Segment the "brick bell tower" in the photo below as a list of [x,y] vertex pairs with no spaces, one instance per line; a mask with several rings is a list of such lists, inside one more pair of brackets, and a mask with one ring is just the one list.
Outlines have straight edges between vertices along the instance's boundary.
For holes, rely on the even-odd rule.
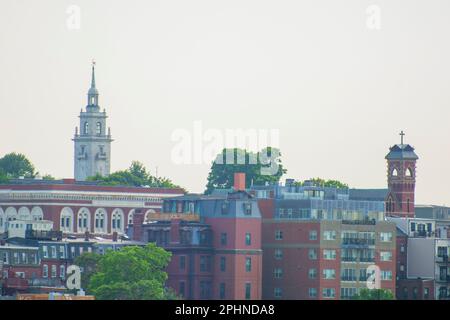
[[389,152],[385,158],[387,160],[388,168],[388,187],[389,191],[386,200],[386,216],[407,217],[414,217],[415,197],[416,167],[416,162],[418,158],[412,146],[408,144],[404,144],[404,132],[400,131],[401,143],[391,147]]

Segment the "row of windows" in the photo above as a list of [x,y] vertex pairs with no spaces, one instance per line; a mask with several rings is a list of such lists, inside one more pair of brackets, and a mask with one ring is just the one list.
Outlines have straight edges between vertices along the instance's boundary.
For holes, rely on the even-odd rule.
[[[200,258],[200,271],[203,272],[210,272],[212,267],[212,257],[208,255],[201,255]],[[225,256],[221,256],[219,262],[219,267],[221,272],[225,272],[226,270],[227,263],[226,262],[226,258]],[[247,272],[251,272],[252,268],[252,261],[251,257],[246,257],[245,260],[245,271]],[[186,268],[186,256],[182,255],[183,256],[179,256],[179,266],[180,270],[185,270]]]
[[[328,260],[336,260],[337,255],[336,254],[336,250],[332,249],[324,249],[323,252],[323,259]],[[381,251],[380,254],[380,261],[392,261],[392,252],[390,251]],[[277,260],[282,260],[283,258],[283,253],[282,249],[275,249],[274,252],[274,259]],[[316,249],[309,249],[308,256],[310,260],[316,260],[317,258],[317,253]],[[343,257],[348,257],[347,255],[343,255]],[[342,250],[345,254],[347,251]],[[359,257],[355,256],[355,260]]]
[[[221,233],[220,236],[220,244],[223,246],[227,245],[228,241],[228,238],[227,233]],[[250,246],[252,242],[252,240],[251,233],[247,232],[245,234],[245,244],[246,246]]]
[[[356,273],[356,269],[342,269],[341,272],[341,281],[366,281],[368,277],[367,269],[360,269],[359,278],[357,280]],[[332,280],[336,279],[336,269],[322,269],[322,279],[328,280]],[[392,270],[382,270],[380,274],[381,280],[387,281],[392,280]],[[317,279],[318,272],[316,268],[310,268],[308,271],[308,279]],[[283,276],[283,268],[274,268],[273,274],[275,279],[281,279]]]
[[[349,288],[341,288],[341,294],[340,298],[343,299],[347,299],[351,298],[358,293],[358,288],[351,287]],[[322,297],[325,298],[335,298],[336,296],[336,289],[334,288],[323,288],[322,291]],[[278,299],[282,298],[283,296],[283,292],[282,288],[278,287],[274,288],[274,297]],[[318,292],[317,288],[308,288],[308,297],[311,298],[317,298],[317,294]]]
[[[323,240],[329,241],[333,241],[336,240],[337,234],[335,230],[330,230],[332,231],[324,231],[323,234]],[[391,242],[393,237],[393,236],[392,232],[380,232],[379,234],[379,238],[381,242]],[[309,233],[309,240],[313,241],[318,239],[317,238],[317,231],[312,229]],[[281,230],[276,230],[275,233],[275,240],[283,240],[283,231]],[[360,234],[367,234],[366,238],[361,239],[363,240],[365,239],[370,240],[371,238],[370,236],[371,232],[368,232]],[[344,237],[346,234],[343,232],[343,239],[347,239],[347,237]]]
[[[203,299],[208,299],[212,298],[211,295],[211,282],[207,281],[200,281],[200,298]],[[219,299],[225,299],[227,298],[226,293],[226,283],[221,282],[220,284],[219,282]],[[252,299],[251,298],[251,283],[247,282],[246,284],[245,282],[244,292],[244,296],[246,300]],[[180,281],[179,284],[179,292],[181,296],[186,297],[186,286],[185,281]]]
[[24,264],[30,264],[37,265],[38,263],[38,254],[34,252],[3,252],[0,254],[1,260],[4,264],[10,264],[10,263],[15,265]]
[[[60,265],[59,268],[59,276],[61,279],[65,279],[66,275],[66,269],[64,265]],[[42,274],[43,278],[48,278],[49,276],[49,268],[47,264],[45,264],[43,265]],[[57,267],[56,265],[52,265],[51,268],[50,278],[57,278],[58,276],[57,271]]]

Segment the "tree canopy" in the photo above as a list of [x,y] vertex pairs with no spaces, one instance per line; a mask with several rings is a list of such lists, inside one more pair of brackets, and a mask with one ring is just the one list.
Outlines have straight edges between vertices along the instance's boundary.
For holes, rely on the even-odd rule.
[[342,182],[337,180],[326,180],[318,177],[316,178],[312,178],[308,180],[303,181],[297,181],[293,184],[297,186],[302,186],[304,185],[306,181],[310,181],[311,182],[315,185],[323,187],[332,187],[340,189],[346,189],[348,188],[348,184]]
[[385,289],[375,289],[361,288],[358,294],[353,296],[354,301],[355,300],[393,300],[394,296],[391,290]]
[[224,149],[217,155],[216,159],[212,164],[208,177],[205,194],[210,194],[215,188],[232,188],[234,181],[234,173],[241,172],[246,174],[246,186],[250,186],[251,183],[258,185],[264,185],[266,182],[271,183],[277,183],[286,171],[282,165],[280,149],[268,147],[256,153],[242,149],[235,148],[233,149]]
[[152,176],[142,163],[138,161],[133,161],[129,168],[125,170],[117,171],[107,176],[103,176],[99,174],[87,178],[88,181],[100,181],[102,185],[112,186],[119,185],[132,186],[139,187],[143,186],[156,187],[175,188],[179,188],[179,186],[174,184],[170,179],[163,177],[158,177]]
[[85,285],[88,293],[95,295],[96,299],[103,300],[150,300],[171,299],[176,298],[172,290],[165,287],[165,282],[167,279],[167,274],[164,270],[170,261],[171,253],[157,246],[153,242],[144,247],[134,246],[125,247],[118,251],[109,250],[103,255],[85,253],[74,262],[83,268],[82,277],[82,284]]
[[32,163],[28,160],[26,156],[20,153],[14,152],[7,154],[0,159],[0,176],[8,178],[18,178],[22,176],[26,178],[32,178],[36,176],[35,168]]

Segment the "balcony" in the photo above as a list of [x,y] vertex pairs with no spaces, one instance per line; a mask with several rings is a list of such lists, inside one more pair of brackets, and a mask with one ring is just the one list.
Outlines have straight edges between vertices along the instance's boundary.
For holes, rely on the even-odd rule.
[[448,255],[444,254],[446,255],[438,255],[436,259],[436,262],[441,263],[447,263],[449,262]]
[[375,239],[368,239],[350,238],[343,238],[342,240],[342,244],[345,245],[363,245],[361,246],[375,245]]
[[353,225],[376,225],[376,220],[374,219],[364,219],[362,220],[342,220],[342,224]]
[[439,275],[437,279],[440,282],[446,282],[450,283],[450,275]]
[[341,281],[350,281],[352,282],[357,281],[357,277],[343,276],[341,276]]

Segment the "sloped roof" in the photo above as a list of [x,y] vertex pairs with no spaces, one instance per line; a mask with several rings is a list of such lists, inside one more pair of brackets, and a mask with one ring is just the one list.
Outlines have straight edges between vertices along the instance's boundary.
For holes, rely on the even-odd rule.
[[417,154],[414,152],[414,148],[411,145],[407,144],[396,144],[390,148],[390,152],[386,155],[385,159],[390,160],[417,160],[418,158]]
[[355,200],[376,201],[385,201],[386,198],[390,190],[386,189],[349,189],[349,199],[351,200]]

